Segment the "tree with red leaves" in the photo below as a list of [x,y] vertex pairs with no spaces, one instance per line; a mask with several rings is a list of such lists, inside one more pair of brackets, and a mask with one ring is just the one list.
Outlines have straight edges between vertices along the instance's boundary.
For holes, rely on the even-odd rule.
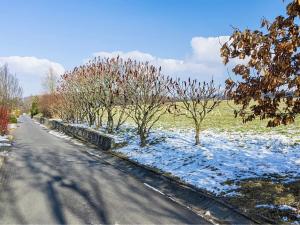
[[3,106],[0,106],[0,135],[4,135],[7,134],[8,130],[9,115],[9,111],[8,111],[7,107]]

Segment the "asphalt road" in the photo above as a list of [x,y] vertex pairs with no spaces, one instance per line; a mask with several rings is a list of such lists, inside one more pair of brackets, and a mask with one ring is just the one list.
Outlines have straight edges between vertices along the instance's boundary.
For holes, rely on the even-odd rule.
[[123,172],[106,162],[88,155],[84,151],[88,147],[74,144],[69,141],[51,135],[48,130],[44,129],[27,117],[22,117],[20,126],[15,131],[15,144],[0,175],[0,224],[115,224],[207,224],[208,222],[186,208],[177,204],[149,187],[129,174]]

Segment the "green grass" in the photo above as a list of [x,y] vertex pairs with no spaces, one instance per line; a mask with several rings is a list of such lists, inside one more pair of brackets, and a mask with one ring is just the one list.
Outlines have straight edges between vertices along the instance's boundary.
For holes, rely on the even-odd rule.
[[[300,135],[300,117],[296,118],[296,120],[294,124],[286,126],[282,125],[274,128],[268,128],[267,125],[268,120],[263,120],[255,119],[254,121],[243,123],[241,118],[234,118],[234,112],[233,105],[227,101],[223,101],[218,107],[209,114],[207,116],[203,122],[202,126],[202,130],[213,129],[221,131],[238,132],[253,132],[258,133],[271,132],[275,132],[280,134],[284,134],[289,136],[293,136]],[[155,124],[154,128],[173,129],[173,128],[184,129],[188,129],[193,128],[193,121],[185,116],[183,115],[176,115],[168,113],[163,115],[159,121]],[[133,123],[132,119],[128,119],[127,123]]]
[[14,123],[15,125],[18,121],[17,122],[17,117],[15,115],[11,114],[9,118],[9,123]]
[[[232,106],[227,101],[223,101],[218,107],[209,114],[203,122],[202,129],[216,129],[224,131],[238,131],[247,132],[251,131],[256,132],[266,132],[275,131],[279,133],[287,134],[292,131],[296,133],[298,129],[300,135],[300,117],[297,118],[295,124],[287,126],[280,126],[273,128],[267,128],[267,120],[261,120],[257,119],[251,122],[243,123],[241,118],[235,118]],[[193,122],[189,119],[184,116],[175,116],[171,114],[165,114],[161,119],[156,126],[162,127],[166,129],[175,128],[189,128],[193,127]]]

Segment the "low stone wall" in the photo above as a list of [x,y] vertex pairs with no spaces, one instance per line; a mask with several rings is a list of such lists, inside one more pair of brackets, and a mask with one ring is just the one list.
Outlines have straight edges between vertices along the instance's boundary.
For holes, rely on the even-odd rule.
[[112,149],[115,145],[113,138],[106,135],[102,133],[92,129],[74,126],[58,121],[54,120],[50,120],[46,118],[40,117],[35,117],[36,120],[42,124],[43,124],[51,129],[54,129],[60,132],[62,132],[68,135],[81,140],[89,143],[95,145],[102,150],[108,150]]

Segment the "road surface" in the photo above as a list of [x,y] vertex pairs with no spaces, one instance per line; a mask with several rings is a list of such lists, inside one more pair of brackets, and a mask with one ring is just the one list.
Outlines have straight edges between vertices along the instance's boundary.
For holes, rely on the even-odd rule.
[[130,175],[121,171],[102,160],[88,155],[84,151],[87,146],[74,144],[69,141],[51,135],[48,130],[43,128],[27,117],[22,117],[20,126],[15,131],[15,144],[0,175],[0,224],[7,224],[106,224],[207,224],[208,222],[184,207],[177,204],[144,184]]

